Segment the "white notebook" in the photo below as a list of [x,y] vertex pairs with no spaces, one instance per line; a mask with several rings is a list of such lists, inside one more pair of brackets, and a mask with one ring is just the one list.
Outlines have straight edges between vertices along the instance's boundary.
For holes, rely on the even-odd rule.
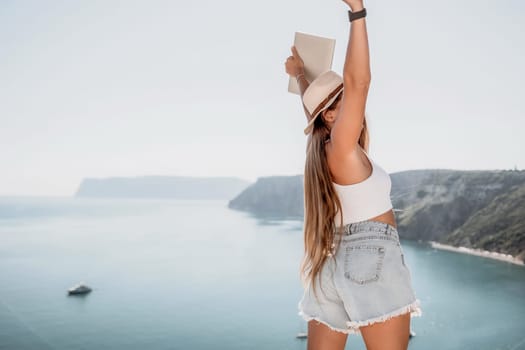
[[[305,73],[305,78],[310,82],[311,82],[322,73],[331,69],[332,65],[335,48],[335,39],[328,38],[299,32],[295,32],[294,44],[298,52],[304,63]],[[295,77],[289,76],[288,92],[300,95],[300,90]]]

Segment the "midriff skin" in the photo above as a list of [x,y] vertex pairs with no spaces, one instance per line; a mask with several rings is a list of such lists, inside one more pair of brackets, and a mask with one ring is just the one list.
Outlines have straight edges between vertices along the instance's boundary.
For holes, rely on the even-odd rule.
[[[371,176],[372,172],[372,167],[360,146],[358,146],[350,153],[346,159],[342,161],[339,159],[332,159],[331,147],[331,142],[326,142],[325,147],[328,165],[329,166],[333,182],[342,185],[349,185],[359,183]],[[397,228],[393,208],[387,211],[367,220],[379,221],[380,222],[387,223],[396,228]],[[352,171],[348,171],[348,169],[352,169]]]
[[395,223],[395,218],[394,214],[393,209],[391,209],[383,213],[368,220],[378,221],[382,222],[387,223],[396,228],[397,228],[396,221]]

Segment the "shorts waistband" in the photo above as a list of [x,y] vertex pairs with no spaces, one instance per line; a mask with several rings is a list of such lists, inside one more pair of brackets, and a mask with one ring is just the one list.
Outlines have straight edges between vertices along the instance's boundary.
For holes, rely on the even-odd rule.
[[350,223],[343,226],[342,235],[349,235],[358,233],[363,232],[370,232],[381,233],[387,235],[394,235],[398,234],[396,227],[393,226],[387,223],[371,220],[365,220],[357,222]]

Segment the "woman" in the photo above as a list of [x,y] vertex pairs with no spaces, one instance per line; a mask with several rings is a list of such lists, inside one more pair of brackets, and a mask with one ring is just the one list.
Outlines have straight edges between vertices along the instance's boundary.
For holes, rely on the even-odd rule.
[[301,265],[301,279],[305,288],[303,297],[299,303],[299,313],[308,323],[308,349],[344,349],[348,334],[360,333],[368,350],[408,349],[411,316],[422,316],[422,310],[413,290],[410,271],[405,262],[390,198],[391,182],[390,175],[368,156],[368,133],[365,115],[365,106],[371,79],[367,33],[365,20],[366,14],[362,0],[343,0],[350,8],[351,27],[342,77],[332,71],[325,72],[310,83],[305,79],[303,62],[294,46],[285,64],[286,72],[297,79],[308,124],[304,131],[308,138],[304,178],[305,202],[304,237],[305,255]]

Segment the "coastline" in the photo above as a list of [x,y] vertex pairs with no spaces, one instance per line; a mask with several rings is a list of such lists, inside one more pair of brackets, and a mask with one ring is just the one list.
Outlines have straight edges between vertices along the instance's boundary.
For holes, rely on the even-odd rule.
[[522,266],[525,266],[525,262],[509,254],[488,251],[486,250],[470,248],[459,246],[461,247],[457,247],[440,243],[433,241],[429,241],[429,242],[433,248],[452,251],[462,253],[474,255],[504,261]]

